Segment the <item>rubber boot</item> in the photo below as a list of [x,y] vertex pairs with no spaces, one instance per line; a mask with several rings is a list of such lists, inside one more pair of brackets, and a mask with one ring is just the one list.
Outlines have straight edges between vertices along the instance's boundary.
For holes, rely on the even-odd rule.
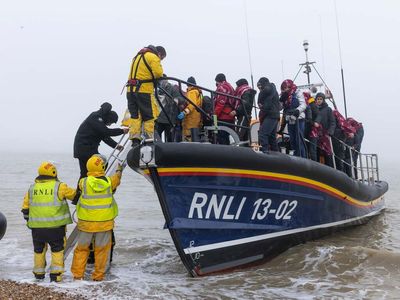
[[46,279],[45,278],[45,274],[42,274],[34,273],[35,279],[40,280]]
[[141,140],[137,138],[133,138],[131,141],[132,141],[132,145],[131,145],[133,148],[139,146],[141,142]]
[[50,276],[50,282],[57,282],[57,283],[62,281],[62,273],[51,273]]

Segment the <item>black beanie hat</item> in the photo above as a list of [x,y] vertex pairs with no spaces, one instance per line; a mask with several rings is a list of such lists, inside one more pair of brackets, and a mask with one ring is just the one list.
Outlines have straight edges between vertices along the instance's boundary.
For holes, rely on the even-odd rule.
[[268,83],[269,85],[269,79],[265,77],[262,77],[258,80],[257,85],[257,86],[260,85],[263,87],[265,87]]
[[324,101],[325,99],[325,94],[321,92],[320,92],[316,94],[315,99],[319,98],[317,97],[322,97]]
[[243,79],[238,79],[240,80],[236,81],[236,84],[238,87],[244,85],[248,85],[248,81],[246,79],[242,78]]
[[117,122],[118,120],[118,114],[114,111],[110,111],[104,118],[104,122],[107,124],[112,124]]
[[188,83],[195,84],[196,85],[197,84],[195,78],[192,76],[190,76],[187,80]]
[[112,105],[110,103],[106,102],[105,102],[101,105],[100,110],[100,112],[102,116],[106,116],[111,110],[112,109]]
[[224,74],[222,73],[220,73],[216,75],[215,80],[217,82],[221,82],[226,81],[226,78]]

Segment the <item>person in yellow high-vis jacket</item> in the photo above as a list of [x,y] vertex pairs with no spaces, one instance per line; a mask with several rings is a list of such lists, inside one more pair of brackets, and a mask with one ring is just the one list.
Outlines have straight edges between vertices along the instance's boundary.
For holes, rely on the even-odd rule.
[[87,164],[88,176],[81,179],[79,185],[82,192],[76,207],[78,222],[78,236],[77,245],[74,251],[73,260],[71,270],[75,280],[83,279],[90,250],[90,245],[93,241],[95,259],[92,277],[94,281],[103,281],[110,254],[112,242],[112,231],[114,227],[114,220],[118,214],[118,207],[113,196],[113,194],[120,183],[122,172],[122,166],[119,166],[115,174],[110,177],[105,176],[106,164],[106,159],[100,155],[95,154],[88,160]]
[[58,181],[56,167],[51,162],[43,162],[38,169],[39,176],[35,179],[35,183],[30,186],[29,190],[25,195],[22,207],[22,212],[29,228],[31,229],[34,249],[34,265],[33,272],[36,279],[44,279],[45,275],[47,243],[51,249],[50,281],[60,282],[64,271],[64,252],[66,229],[66,225],[72,223],[71,217],[68,205],[65,199],[73,200],[76,190],[67,186],[65,183]]
[[154,47],[150,45],[140,50],[137,55],[133,58],[127,84],[127,96],[128,108],[131,116],[130,125],[130,138],[132,141],[133,145],[140,143],[141,138],[142,124],[145,137],[152,139],[154,136],[154,123],[159,113],[154,94],[154,85],[155,81],[163,76],[163,69],[160,61],[166,57],[166,50],[161,46]]
[[[182,126],[183,128],[183,137],[185,141],[191,141],[191,128],[201,128],[202,124],[202,117],[201,113],[197,109],[197,107],[202,107],[202,95],[201,90],[194,86],[188,84],[186,95],[187,98],[193,102],[193,104],[189,103],[186,107],[178,116],[178,118],[183,118]],[[196,84],[196,81],[194,77],[189,77],[187,81],[189,83]]]

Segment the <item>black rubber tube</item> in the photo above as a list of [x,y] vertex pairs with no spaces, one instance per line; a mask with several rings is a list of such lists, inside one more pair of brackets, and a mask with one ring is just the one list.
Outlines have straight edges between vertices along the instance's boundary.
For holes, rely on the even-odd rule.
[[0,212],[0,240],[2,239],[6,231],[7,225],[6,217]]

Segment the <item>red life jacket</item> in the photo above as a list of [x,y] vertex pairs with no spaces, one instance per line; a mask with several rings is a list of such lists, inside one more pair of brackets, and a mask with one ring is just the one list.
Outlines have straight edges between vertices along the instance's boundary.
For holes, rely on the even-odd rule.
[[[232,112],[236,107],[236,100],[237,99],[222,95],[216,95],[214,104],[215,106],[215,115],[216,113],[218,119],[222,121],[229,121],[231,122],[235,120],[235,116],[230,116],[230,112]],[[220,83],[219,83],[216,91],[219,92],[230,95],[234,95],[234,89],[228,82],[224,81]]]

